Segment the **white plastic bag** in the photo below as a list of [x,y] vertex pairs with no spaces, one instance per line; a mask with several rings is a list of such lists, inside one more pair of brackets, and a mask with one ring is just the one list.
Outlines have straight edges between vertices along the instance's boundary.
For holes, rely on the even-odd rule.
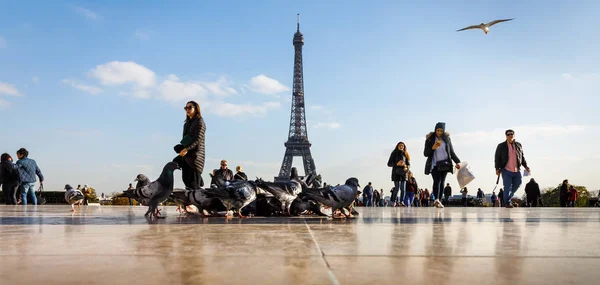
[[468,164],[465,160],[464,162],[458,163],[460,164],[460,168],[457,174],[457,178],[460,189],[462,189],[475,179],[475,177]]

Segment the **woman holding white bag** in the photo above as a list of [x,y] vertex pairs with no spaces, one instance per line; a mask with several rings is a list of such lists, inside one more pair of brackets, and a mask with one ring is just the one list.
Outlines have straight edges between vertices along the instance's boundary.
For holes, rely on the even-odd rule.
[[[445,184],[445,180],[448,173],[453,173],[453,168],[460,169],[460,160],[455,153],[449,135],[449,133],[445,132],[445,123],[441,122],[438,122],[435,127],[434,132],[430,132],[426,137],[424,151],[424,155],[427,159],[425,166],[425,174],[427,175],[431,174],[433,181],[432,192],[435,197],[434,206],[438,208],[442,208],[444,207],[440,199],[443,193],[443,187]],[[457,163],[454,167],[452,162]]]

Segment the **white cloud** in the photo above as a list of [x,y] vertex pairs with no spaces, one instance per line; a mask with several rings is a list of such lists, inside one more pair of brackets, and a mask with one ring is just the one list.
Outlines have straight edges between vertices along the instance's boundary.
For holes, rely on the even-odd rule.
[[7,46],[7,42],[1,35],[0,37],[0,48],[6,48]]
[[134,34],[135,37],[140,40],[149,40],[150,38],[150,33],[147,31],[141,29],[137,29]]
[[233,88],[228,86],[229,84],[226,79],[222,77],[223,78],[221,78],[214,82],[200,82],[200,84],[212,93],[216,95],[223,96],[237,94],[238,92]]
[[38,84],[40,79],[39,78],[38,76],[34,76],[33,75],[32,80],[34,84]]
[[259,105],[251,104],[236,104],[221,102],[204,102],[205,110],[209,110],[209,112],[213,113],[219,116],[226,117],[231,117],[247,115],[260,116],[266,115],[269,110],[276,109],[280,107],[280,102],[266,102]]
[[318,122],[313,125],[313,128],[317,129],[319,128],[323,128],[336,129],[341,127],[341,124],[337,122]]
[[[174,102],[179,102],[189,100],[193,100],[202,101],[206,96],[208,92],[204,87],[197,83],[191,82],[181,82],[177,80],[165,80],[159,87],[159,92],[162,99],[167,101]],[[176,79],[173,76],[168,76],[172,79]]]
[[289,91],[290,89],[282,84],[278,81],[261,74],[250,79],[248,85],[246,86],[251,92],[265,94],[275,94]]
[[13,85],[6,83],[0,82],[0,95],[4,94],[8,95],[17,96],[21,96],[21,94]]
[[113,61],[98,66],[89,72],[89,75],[99,80],[101,84],[110,86],[121,85],[131,83],[140,89],[153,87],[155,85],[156,79],[155,73],[151,70],[143,66],[131,61],[125,62]]
[[97,14],[94,12],[88,9],[78,6],[74,6],[73,9],[75,12],[88,18],[93,20],[97,19]]
[[560,76],[564,79],[566,80],[570,80],[574,77],[569,73],[564,73]]
[[324,107],[320,105],[312,105],[308,107],[310,108],[308,109],[313,110],[322,110]]
[[85,92],[92,94],[97,94],[103,91],[99,87],[88,85],[83,84],[71,79],[63,79],[62,82],[71,86],[72,87]]

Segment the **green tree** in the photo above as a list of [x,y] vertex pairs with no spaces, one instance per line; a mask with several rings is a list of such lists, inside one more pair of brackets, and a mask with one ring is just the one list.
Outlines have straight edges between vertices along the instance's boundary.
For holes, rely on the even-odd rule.
[[97,196],[95,188],[89,187],[90,193],[88,197],[88,203],[98,203],[99,201],[98,197]]
[[[561,184],[560,184],[555,188],[549,187],[543,189],[542,194],[542,200],[545,207],[560,207],[560,198],[559,196]],[[578,196],[577,200],[575,204],[576,207],[585,207],[587,204],[590,197],[590,193],[585,186],[581,186],[573,185],[578,192]]]

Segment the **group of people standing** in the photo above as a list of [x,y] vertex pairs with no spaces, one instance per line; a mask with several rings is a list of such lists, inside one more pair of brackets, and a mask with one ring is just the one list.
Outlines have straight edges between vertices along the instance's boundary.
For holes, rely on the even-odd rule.
[[32,205],[37,205],[37,198],[35,192],[35,184],[39,177],[40,185],[41,187],[43,185],[44,177],[35,160],[28,158],[29,154],[28,150],[24,148],[20,148],[16,153],[18,159],[15,163],[9,153],[3,153],[0,157],[0,184],[1,184],[5,202],[8,205],[15,205],[19,204],[19,198],[22,205],[27,205],[29,201]]
[[[443,188],[447,174],[453,174],[455,169],[460,170],[460,160],[456,154],[444,122],[438,122],[435,126],[434,131],[426,135],[423,154],[427,158],[424,171],[425,175],[431,175],[433,182],[432,193],[435,198],[433,205],[439,208],[444,208],[441,198],[445,192]],[[524,157],[522,145],[515,140],[515,132],[510,129],[505,131],[506,140],[497,146],[495,154],[495,170],[497,176],[502,176],[505,191],[500,199],[502,199],[506,208],[512,208],[513,204],[509,202],[520,186],[522,180],[521,165],[527,172],[531,172]],[[394,183],[394,187],[390,201],[398,199],[406,205],[414,199],[414,193],[411,189],[416,183],[410,169],[410,157],[405,143],[399,142],[391,153],[387,165],[392,168],[391,179]]]

